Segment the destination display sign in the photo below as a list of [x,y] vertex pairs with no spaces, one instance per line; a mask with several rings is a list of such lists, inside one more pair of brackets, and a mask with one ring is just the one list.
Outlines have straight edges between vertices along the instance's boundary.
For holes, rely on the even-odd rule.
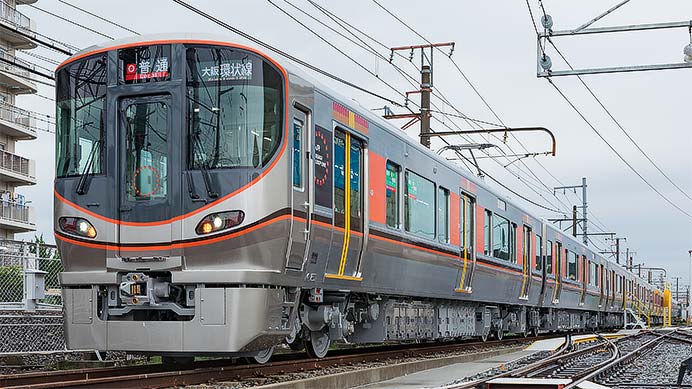
[[126,84],[133,84],[151,82],[167,81],[171,79],[171,49],[170,45],[152,45],[121,49],[119,52],[120,82]]

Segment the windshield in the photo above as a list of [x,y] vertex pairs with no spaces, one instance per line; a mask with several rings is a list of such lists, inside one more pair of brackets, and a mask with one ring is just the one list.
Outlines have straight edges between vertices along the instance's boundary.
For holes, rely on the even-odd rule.
[[186,54],[187,64],[187,85],[189,146],[188,166],[193,169],[211,169],[245,167],[259,168],[265,166],[274,154],[280,142],[282,126],[282,79],[280,73],[269,63],[257,55],[234,48],[201,46],[187,48]]
[[56,143],[56,177],[76,176],[83,174],[101,174],[103,170],[103,143],[106,88],[106,56],[98,56],[76,62],[61,69],[57,75],[57,120]]

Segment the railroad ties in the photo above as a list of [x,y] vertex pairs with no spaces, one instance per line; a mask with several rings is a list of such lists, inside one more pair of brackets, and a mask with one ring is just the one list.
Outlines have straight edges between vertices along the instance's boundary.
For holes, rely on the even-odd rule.
[[564,389],[577,388],[651,388],[692,387],[692,356],[692,332],[684,329],[666,329],[668,330],[644,331],[616,338],[607,339],[602,336],[595,337],[590,341],[577,344],[568,342],[562,348],[538,361],[518,361],[507,371],[466,382],[462,382],[444,387],[448,389],[482,388],[495,389],[531,387]]

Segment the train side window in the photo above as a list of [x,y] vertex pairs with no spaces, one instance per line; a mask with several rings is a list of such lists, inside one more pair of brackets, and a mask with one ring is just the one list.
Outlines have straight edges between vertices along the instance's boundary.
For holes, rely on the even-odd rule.
[[425,238],[431,239],[435,239],[435,187],[434,183],[412,172],[407,170],[405,174],[406,178],[406,184],[405,218],[404,222],[406,231]]
[[517,263],[517,254],[516,256],[517,250],[517,225],[513,223],[511,223],[509,237],[510,235],[509,250],[509,260],[513,263]]
[[586,285],[587,283],[588,272],[586,256],[582,255],[581,258],[581,270],[582,268],[581,275],[581,281],[583,285]]
[[334,138],[334,204],[335,226],[340,227],[345,227],[345,142],[345,135],[343,132],[336,130]]
[[508,220],[496,214],[492,218],[493,222],[492,251],[492,256],[496,258],[508,261],[511,259],[510,254],[511,241],[510,230],[510,224]]
[[363,150],[363,145],[361,141],[350,136],[350,192],[350,207],[349,205],[351,219],[350,224],[351,229],[357,231],[363,231],[362,224],[362,192]]
[[592,261],[589,261],[589,270],[588,268],[589,275],[588,284],[591,285],[596,285],[597,287],[597,281],[595,273],[595,268],[596,264]]
[[522,250],[522,260],[524,265],[526,269],[530,269],[531,263],[530,265],[531,257],[531,235],[532,231],[530,227],[523,225],[523,236],[522,243],[523,241]]
[[543,251],[542,238],[540,235],[536,235],[536,264],[535,268],[538,272],[543,270]]
[[293,187],[300,189],[303,187],[302,174],[302,144],[303,130],[304,126],[302,121],[295,119],[293,125]]
[[450,221],[449,222],[450,216],[449,211],[450,203],[449,205],[450,191],[442,187],[438,187],[438,196],[437,200],[438,216],[438,240],[443,243],[449,243],[449,239],[450,235],[449,231]]
[[475,217],[474,206],[474,199],[465,194],[462,193],[461,198],[463,203],[460,208],[461,214],[461,231],[462,235],[461,244],[462,253],[465,258],[471,258],[473,247],[473,230],[475,225],[474,221]]
[[488,256],[492,254],[492,229],[491,231],[492,212],[487,210],[486,210],[484,214],[484,255],[488,255]]
[[562,245],[560,242],[556,242],[556,248],[555,252],[556,262],[556,277],[562,277],[563,270],[562,255]]
[[399,210],[400,206],[399,193],[399,183],[400,167],[389,160],[386,165],[386,224],[390,227],[399,228]]
[[547,274],[553,274],[553,242],[549,240],[548,239],[546,246],[546,270]]
[[568,279],[573,280],[577,280],[578,271],[577,268],[577,258],[575,253],[571,251],[567,250],[567,275]]

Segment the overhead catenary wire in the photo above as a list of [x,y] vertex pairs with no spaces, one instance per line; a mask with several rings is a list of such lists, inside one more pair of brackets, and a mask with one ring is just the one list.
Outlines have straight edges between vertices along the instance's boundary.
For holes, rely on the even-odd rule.
[[96,30],[79,23],[78,23],[73,20],[64,17],[59,15],[32,4],[29,4],[29,6],[40,11],[66,22],[81,28],[85,30],[109,39],[113,40],[114,38],[108,35]]
[[[576,76],[584,87],[621,131],[637,149],[655,168],[661,175],[681,193],[691,201],[692,197],[684,190],[672,179],[661,168],[652,158],[638,143],[621,124],[614,116],[592,89],[580,75]],[[548,41],[556,51],[563,61],[567,64],[570,69],[574,70],[574,68],[571,64],[549,37]]]
[[234,27],[227,23],[181,0],[171,0],[174,2],[201,16],[210,21],[243,37],[296,63],[300,65],[325,76],[350,87],[397,106],[402,106],[402,104],[394,100],[355,84],[341,77],[335,75],[316,66],[295,56],[273,46],[239,29]]
[[[371,46],[358,37],[353,32],[342,25],[341,23],[345,24],[350,28],[356,31],[380,46],[388,50],[389,50],[389,47],[341,18],[335,14],[311,0],[308,0],[313,6],[328,17],[335,23],[350,33],[359,40],[361,44],[357,43],[352,40],[347,38],[350,42],[355,44],[365,50],[388,62],[403,75],[410,79],[409,82],[416,80],[406,73],[395,64],[379,53]],[[439,92],[441,100],[453,108],[460,114],[452,116],[461,118],[467,121],[470,125],[474,124],[469,122],[469,119],[477,124],[481,122],[498,127],[506,127],[497,123],[485,122],[471,118],[461,112]],[[530,189],[536,193],[542,198],[547,201],[544,196],[537,192],[530,186],[530,182],[523,179],[519,174],[509,170],[507,166],[495,161],[497,163],[502,167],[509,171],[512,176],[516,178]],[[311,15],[306,15],[314,20],[335,32],[334,29],[318,20]],[[468,170],[473,172],[466,164],[466,160],[462,159],[461,161]],[[464,137],[461,128],[459,128],[457,124],[451,121],[459,130],[461,136]],[[548,192],[547,188],[540,188],[554,196],[553,192]],[[286,0],[283,0],[295,8],[298,8]],[[448,115],[441,111],[436,111],[446,116]],[[437,95],[435,90],[432,95]],[[338,35],[342,36],[344,35],[337,32]],[[306,12],[301,10],[302,13],[306,14]],[[401,54],[396,53],[397,55],[401,56]],[[563,202],[562,206],[566,206]],[[507,158],[505,153],[504,157]],[[466,141],[470,141],[468,138]],[[563,214],[565,211],[561,211]],[[417,84],[412,85],[417,86]]]
[[110,24],[117,27],[136,35],[141,35],[137,31],[133,30],[118,23],[112,21],[106,18],[89,11],[85,9],[72,4],[66,1],[62,0],[58,0],[59,2],[69,6],[91,16]]
[[[454,59],[447,55],[445,55],[451,62],[455,68],[469,86],[493,115],[502,125],[502,127],[508,128],[496,112]],[[376,0],[372,0],[375,4],[413,33],[425,41],[430,44],[432,42],[417,31],[393,12]],[[551,192],[550,188],[548,187],[524,161],[520,161],[521,165],[525,166],[534,178],[544,186],[546,192]],[[536,163],[557,182],[562,185],[565,185],[539,161],[535,160]],[[510,134],[515,141],[527,152],[529,151],[525,146],[515,135],[510,132]],[[507,143],[506,145],[513,154],[517,154]],[[553,194],[557,201],[560,202],[562,201]],[[499,138],[493,134],[496,139],[500,139]],[[436,49],[441,52],[440,48]],[[449,105],[454,107],[450,102]],[[566,207],[568,205],[562,204]]]
[[586,117],[563,92],[550,78],[547,79],[550,84],[568,104],[581,118],[598,136],[610,149],[614,154],[652,190],[660,197],[683,214],[692,219],[692,214],[686,211],[671,200],[654,186],[636,169],[615,149]]

